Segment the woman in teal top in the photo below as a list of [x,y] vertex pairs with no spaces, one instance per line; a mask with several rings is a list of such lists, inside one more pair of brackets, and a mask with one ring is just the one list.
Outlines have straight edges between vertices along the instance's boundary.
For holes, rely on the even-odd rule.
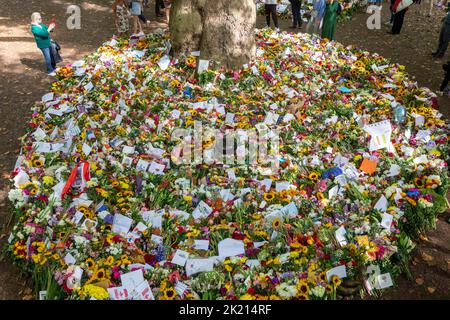
[[31,17],[31,30],[34,36],[37,46],[43,53],[46,64],[47,69],[47,73],[52,76],[56,76],[55,75],[56,64],[54,63],[54,59],[52,59],[51,53],[50,32],[54,29],[55,25],[54,23],[50,24],[48,27],[42,23],[42,19],[40,13],[34,12]]
[[333,40],[336,23],[337,16],[337,12],[339,8],[340,5],[337,0],[327,0],[327,2],[325,12],[323,19],[322,34],[322,38],[326,38],[330,40]]

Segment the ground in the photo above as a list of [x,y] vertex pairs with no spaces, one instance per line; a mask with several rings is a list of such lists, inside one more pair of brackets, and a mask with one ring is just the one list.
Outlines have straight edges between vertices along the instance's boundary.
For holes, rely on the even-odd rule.
[[[38,11],[42,14],[44,22],[48,24],[52,17],[57,19],[57,28],[52,37],[61,44],[64,63],[70,63],[93,51],[113,34],[115,30],[110,5],[113,1],[91,0],[87,1],[37,0],[27,0],[26,7],[22,0],[0,0],[1,11],[0,16],[0,91],[1,100],[0,105],[0,210],[0,225],[4,226],[0,233],[0,241],[6,242],[11,216],[7,201],[9,186],[8,178],[18,155],[20,146],[19,138],[24,135],[26,122],[31,116],[30,106],[49,90],[52,78],[45,74],[42,54],[36,47],[34,40],[29,31],[29,21],[32,12]],[[394,36],[387,34],[387,27],[382,25],[381,30],[369,30],[365,24],[369,14],[362,12],[356,14],[351,21],[342,22],[337,25],[336,40],[348,45],[352,44],[372,52],[376,52],[395,62],[405,65],[408,73],[416,79],[420,86],[426,86],[434,91],[438,90],[443,77],[443,71],[441,66],[445,59],[432,60],[430,53],[436,49],[443,13],[435,10],[434,15],[428,18],[429,3],[423,0],[421,5],[413,5],[406,14],[402,34]],[[409,279],[403,276],[397,279],[395,288],[385,290],[381,299],[450,299],[450,224],[446,222],[450,215],[449,211],[438,219],[436,230],[430,232],[416,247],[410,267],[413,278]],[[30,280],[20,275],[18,270],[6,256],[0,262],[0,299],[33,299]],[[75,4],[81,7],[81,30],[67,30],[66,20],[69,16],[66,12],[68,4]],[[144,11],[152,23],[145,27],[146,32],[159,27],[166,28],[164,20],[155,18],[152,1],[151,6]],[[450,98],[443,96],[440,100],[440,111],[450,119]],[[384,3],[382,13],[382,23],[389,19],[388,6]],[[291,21],[283,20],[280,24],[282,30],[292,31],[288,27]],[[265,23],[263,17],[258,17],[258,27],[263,27]]]

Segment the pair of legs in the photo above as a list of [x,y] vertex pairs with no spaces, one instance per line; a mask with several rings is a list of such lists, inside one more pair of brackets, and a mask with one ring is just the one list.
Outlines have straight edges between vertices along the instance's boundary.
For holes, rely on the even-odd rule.
[[133,34],[135,34],[143,32],[142,26],[140,21],[139,20],[139,16],[132,15],[133,30]]
[[48,75],[54,72],[56,68],[56,64],[54,60],[51,52],[51,48],[50,47],[48,48],[41,48],[42,53],[43,53],[46,65]]
[[272,16],[272,19],[276,28],[278,28],[278,22],[276,8],[277,10],[277,5],[275,4],[265,4],[265,8],[266,22],[268,27],[270,27],[270,16]]
[[299,29],[302,25],[301,12],[301,7],[302,3],[301,0],[292,0],[291,3],[293,18],[293,23],[292,27],[294,28],[298,27]]
[[313,17],[311,17],[306,26],[306,30],[305,31],[310,34],[319,34],[321,22],[321,18]]
[[433,54],[436,58],[439,58],[443,57],[448,47],[448,46],[450,39],[450,25],[449,25],[444,22],[440,32],[438,48]]
[[406,9],[404,9],[394,14],[392,30],[391,29],[392,34],[399,34],[401,30],[404,20],[405,12],[406,14]]

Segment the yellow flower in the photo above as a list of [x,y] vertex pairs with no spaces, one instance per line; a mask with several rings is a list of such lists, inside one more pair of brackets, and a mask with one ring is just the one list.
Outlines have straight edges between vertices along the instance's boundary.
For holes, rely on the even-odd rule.
[[275,194],[272,192],[267,192],[269,193],[265,193],[263,196],[264,200],[267,201],[271,201],[275,198]]
[[51,176],[44,176],[43,179],[44,184],[47,185],[52,185],[54,182],[54,178]]
[[337,287],[342,283],[342,281],[337,275],[333,275],[331,279],[332,283]]
[[89,259],[86,259],[85,263],[87,267],[89,270],[93,270],[95,266],[95,263],[93,259],[91,258],[87,258]]
[[171,288],[167,288],[163,291],[164,293],[164,298],[167,300],[171,300],[175,299],[176,295],[175,294],[175,290]]
[[272,226],[274,229],[278,229],[280,227],[281,223],[281,219],[278,217],[276,217],[272,222]]
[[104,300],[108,299],[109,295],[107,291],[103,288],[92,284],[88,284],[82,287],[82,292],[85,294],[98,300]]
[[240,300],[254,300],[254,297],[252,295],[248,294],[245,294],[238,299]]
[[33,159],[32,166],[35,167],[39,168],[41,167],[45,164],[44,163],[42,160],[38,159],[34,160]]

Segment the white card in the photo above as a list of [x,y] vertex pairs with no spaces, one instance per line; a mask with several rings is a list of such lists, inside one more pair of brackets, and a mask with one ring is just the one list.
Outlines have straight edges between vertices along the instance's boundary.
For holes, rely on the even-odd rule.
[[90,146],[85,143],[84,143],[82,147],[82,152],[87,156],[89,156],[90,152],[91,154],[92,148]]
[[109,294],[110,299],[113,300],[126,300],[128,299],[130,295],[128,289],[127,289],[122,286],[118,287],[108,288],[107,290]]
[[385,196],[383,195],[382,195],[376,204],[374,208],[375,209],[382,211],[380,212],[385,212],[387,209],[388,202]]
[[163,71],[167,69],[170,65],[171,61],[170,57],[168,55],[164,55],[157,63],[159,66]]
[[226,116],[225,123],[234,123],[234,120],[235,114],[231,113],[227,113]]
[[388,176],[391,177],[396,176],[400,174],[401,167],[395,164],[392,164],[390,168],[390,170]]
[[381,222],[381,226],[386,229],[390,229],[393,220],[393,216],[391,214],[385,213],[384,212],[383,217]]
[[138,270],[130,272],[123,274],[120,276],[122,284],[122,287],[126,288],[130,293],[132,291],[140,284],[145,281],[142,269],[138,269]]
[[208,70],[209,66],[209,60],[201,60],[200,58],[198,65],[198,72],[199,74],[203,72]]
[[151,242],[152,241],[158,244],[163,244],[163,238],[160,236],[152,234],[151,238]]
[[64,260],[66,264],[70,266],[70,265],[74,265],[76,263],[76,259],[72,256],[73,255],[69,253],[65,256]]
[[128,232],[133,222],[134,221],[130,218],[126,216],[119,214],[115,214],[114,216],[112,228],[112,232],[117,233],[123,236],[125,236]]
[[155,228],[160,229],[162,228],[162,217],[164,213],[165,212],[160,210],[158,211],[147,211],[142,213],[142,217],[144,221],[151,225],[151,228]]
[[340,228],[336,230],[335,235],[337,240],[341,246],[343,246],[347,245],[347,241],[345,236],[346,232],[345,228],[342,225]]
[[281,181],[283,182],[276,182],[276,192],[284,191],[285,190],[289,189],[290,185],[290,183],[285,181]]
[[289,218],[293,218],[298,215],[298,209],[294,202],[291,202],[280,210],[280,212],[284,215],[288,215]]
[[175,290],[180,297],[183,297],[185,292],[187,291],[189,287],[187,285],[180,281],[177,281],[175,288]]
[[171,263],[176,264],[182,267],[184,267],[189,256],[189,253],[185,251],[181,250],[178,249],[175,253],[175,254],[171,262]]
[[208,215],[212,213],[213,209],[208,205],[204,202],[202,200],[192,214],[195,219],[203,218],[208,216]]
[[234,256],[242,254],[245,254],[245,247],[243,241],[242,241],[229,238],[223,240],[218,243],[218,252],[220,257],[227,257]]
[[345,265],[342,265],[331,269],[326,272],[326,275],[328,282],[330,281],[333,275],[337,275],[340,279],[347,277],[346,269]]
[[148,170],[151,173],[158,175],[163,175],[164,173],[165,165],[160,164],[156,162],[152,162]]
[[125,146],[123,146],[123,148],[122,153],[127,154],[133,154],[135,151],[135,147]]
[[134,290],[133,295],[134,300],[155,300],[154,296],[150,287],[148,281],[144,281],[138,285]]
[[209,249],[209,240],[194,240],[194,249],[199,250],[203,250],[208,251]]
[[214,264],[214,260],[212,259],[188,259],[185,266],[186,270],[186,275],[189,277],[197,273],[213,271]]
[[150,166],[150,163],[144,160],[140,159],[137,164],[136,166],[136,170],[141,171],[147,172],[145,171],[147,171],[149,166]]
[[385,288],[393,286],[392,278],[391,277],[389,273],[384,273],[386,274],[378,275],[376,278],[376,288],[379,289],[385,289]]

